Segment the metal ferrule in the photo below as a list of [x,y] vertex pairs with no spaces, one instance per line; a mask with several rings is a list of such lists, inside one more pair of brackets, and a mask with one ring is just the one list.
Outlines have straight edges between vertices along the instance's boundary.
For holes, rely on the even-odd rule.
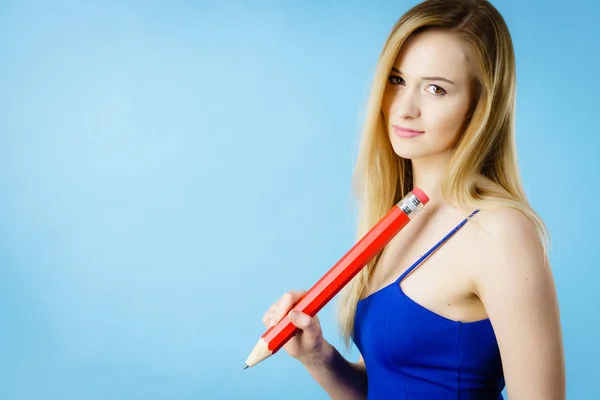
[[418,198],[410,191],[401,201],[396,204],[411,220],[424,206]]

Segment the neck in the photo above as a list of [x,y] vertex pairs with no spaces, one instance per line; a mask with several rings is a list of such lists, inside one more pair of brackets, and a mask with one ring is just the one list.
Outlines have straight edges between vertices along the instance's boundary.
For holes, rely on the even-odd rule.
[[443,175],[449,163],[452,154],[448,152],[429,157],[411,160],[411,164],[413,180],[413,187],[418,187],[423,190],[430,200],[429,204],[429,208],[438,208],[443,202],[441,190],[441,183]]

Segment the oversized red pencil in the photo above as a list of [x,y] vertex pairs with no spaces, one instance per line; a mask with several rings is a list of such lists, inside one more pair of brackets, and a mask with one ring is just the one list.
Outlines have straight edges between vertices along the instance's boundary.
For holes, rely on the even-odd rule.
[[[423,191],[416,187],[398,203],[349,250],[331,269],[302,296],[292,308],[313,317],[392,239],[423,207],[430,200]],[[289,340],[293,337],[298,330],[288,318],[282,318],[276,325],[272,326],[263,334],[246,360],[244,369],[257,364],[275,353]]]

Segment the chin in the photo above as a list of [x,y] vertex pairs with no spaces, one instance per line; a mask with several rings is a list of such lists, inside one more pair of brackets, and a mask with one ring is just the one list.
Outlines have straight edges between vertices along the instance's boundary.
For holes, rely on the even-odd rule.
[[394,151],[399,157],[412,160],[431,156],[436,153],[431,149],[423,142],[419,143],[418,138],[406,139],[397,138],[393,138],[391,141],[392,146]]

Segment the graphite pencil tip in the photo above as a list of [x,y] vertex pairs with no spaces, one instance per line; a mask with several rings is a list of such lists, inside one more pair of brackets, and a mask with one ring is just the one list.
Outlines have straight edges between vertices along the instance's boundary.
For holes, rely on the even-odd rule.
[[244,365],[244,370],[248,368],[249,366],[245,364]]

